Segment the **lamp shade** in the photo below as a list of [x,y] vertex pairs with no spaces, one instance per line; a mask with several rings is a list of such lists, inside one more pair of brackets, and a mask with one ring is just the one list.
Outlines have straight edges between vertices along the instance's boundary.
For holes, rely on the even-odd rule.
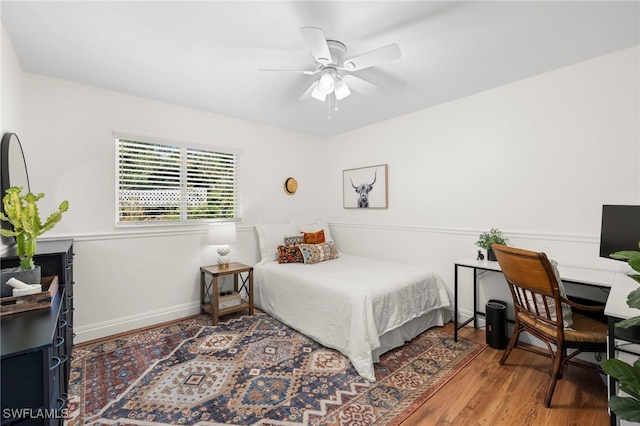
[[312,92],[312,97],[322,102],[324,102],[326,98],[327,95],[323,92],[320,90],[318,81],[315,85],[315,86]]
[[321,76],[318,83],[318,88],[320,92],[326,95],[330,94],[334,90],[335,84],[335,80],[331,69],[326,69],[321,72]]
[[208,233],[209,245],[225,245],[234,243],[237,241],[236,228],[236,224],[232,222],[226,223],[213,224],[209,226]]
[[340,79],[336,82],[335,87],[335,93],[336,99],[341,100],[348,96],[351,92],[347,85],[344,81]]

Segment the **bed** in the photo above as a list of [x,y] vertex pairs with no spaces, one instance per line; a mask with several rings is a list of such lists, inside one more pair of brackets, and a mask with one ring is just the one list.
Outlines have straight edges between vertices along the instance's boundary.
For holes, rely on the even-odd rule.
[[[271,248],[286,235],[298,234],[306,228],[290,222],[278,225],[256,225],[260,241],[262,260],[254,266],[254,299],[256,306],[268,314],[312,339],[347,356],[359,375],[368,380],[375,381],[374,363],[382,353],[399,346],[431,327],[442,325],[451,319],[451,301],[445,283],[438,275],[418,266],[386,262],[340,253],[336,258],[311,264],[303,263],[279,263]],[[328,227],[324,221],[305,226],[309,229],[324,228],[327,241],[331,241]]]

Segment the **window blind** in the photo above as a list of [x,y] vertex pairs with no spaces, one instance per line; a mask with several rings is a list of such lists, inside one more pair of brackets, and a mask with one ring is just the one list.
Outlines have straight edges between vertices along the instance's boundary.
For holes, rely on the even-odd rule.
[[238,154],[218,151],[213,151],[125,139],[116,139],[117,155],[117,222],[123,224],[166,222],[187,222],[221,220],[241,220],[240,158]]

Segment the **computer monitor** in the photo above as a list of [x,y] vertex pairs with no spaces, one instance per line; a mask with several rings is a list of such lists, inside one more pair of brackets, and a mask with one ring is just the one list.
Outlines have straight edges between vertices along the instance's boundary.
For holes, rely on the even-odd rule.
[[635,251],[640,251],[639,245],[640,239],[640,205],[603,205],[600,244],[600,257],[610,258],[610,254],[615,252],[628,250]]

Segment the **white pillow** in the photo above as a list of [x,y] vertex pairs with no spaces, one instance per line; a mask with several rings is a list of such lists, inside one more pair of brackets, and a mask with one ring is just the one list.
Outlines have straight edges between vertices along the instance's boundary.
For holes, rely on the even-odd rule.
[[309,224],[299,224],[299,232],[309,232],[307,233],[317,232],[324,229],[325,242],[334,241],[330,233],[329,227],[326,221],[320,220]]
[[[563,321],[565,328],[569,328],[573,326],[572,313],[571,306],[563,301],[562,304],[562,309]],[[549,260],[552,266],[559,286],[559,293],[563,298],[567,298],[566,291],[562,282],[558,268],[558,263],[554,260]]]
[[[528,291],[525,290],[525,296],[527,300],[536,304],[541,313],[545,311],[545,301],[542,299],[546,298],[548,309],[549,307],[549,313],[552,320],[556,320],[556,313],[555,300],[548,297],[544,297],[539,294],[534,295]],[[570,305],[562,301],[562,313],[564,328],[569,329],[573,326],[572,311]],[[566,298],[566,292],[558,270],[558,264],[555,260],[550,260],[550,264],[552,265],[558,284],[559,292],[562,297]]]
[[277,246],[283,245],[285,235],[293,235],[299,233],[298,226],[295,222],[291,221],[286,223],[272,224],[265,224],[259,223],[255,224],[256,229],[258,234],[261,257],[262,260],[277,260],[278,256]]

